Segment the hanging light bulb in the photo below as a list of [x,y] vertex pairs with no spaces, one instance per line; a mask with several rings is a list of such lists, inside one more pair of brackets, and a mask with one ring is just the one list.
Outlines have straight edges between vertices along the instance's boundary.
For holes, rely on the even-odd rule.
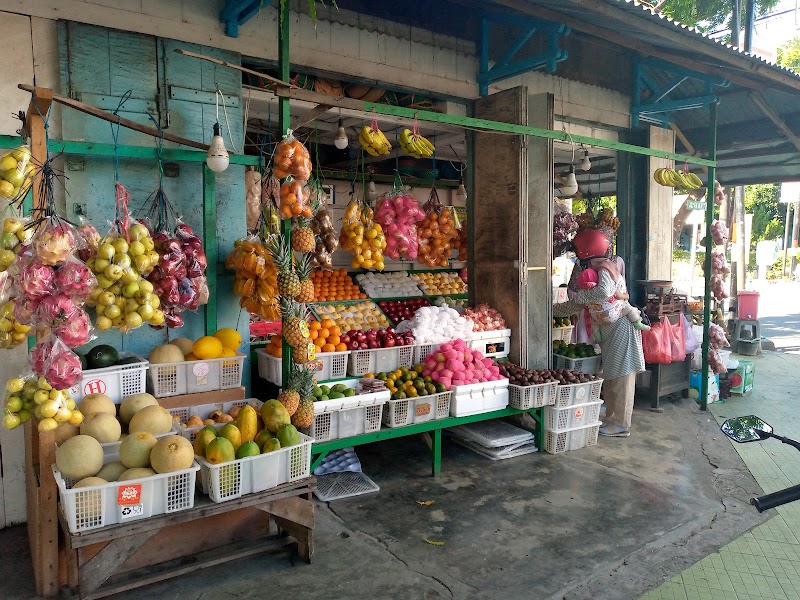
[[462,179],[456,191],[456,197],[460,204],[466,205],[468,195]]
[[368,201],[373,202],[377,199],[378,193],[374,181],[370,180],[367,185],[366,196]]
[[221,135],[219,123],[215,123],[213,127],[213,137],[207,153],[206,162],[207,166],[213,171],[219,173],[225,171],[229,165],[229,156],[224,144],[224,141]]
[[571,196],[577,193],[578,189],[578,186],[574,170],[574,166],[570,166],[569,172],[568,172],[563,184],[560,189],[560,196]]
[[339,119],[337,131],[334,140],[334,144],[336,148],[342,150],[348,147],[349,141],[341,119]]
[[588,149],[584,148],[584,156],[580,164],[581,171],[588,172],[591,168],[591,162],[589,158],[589,154]]

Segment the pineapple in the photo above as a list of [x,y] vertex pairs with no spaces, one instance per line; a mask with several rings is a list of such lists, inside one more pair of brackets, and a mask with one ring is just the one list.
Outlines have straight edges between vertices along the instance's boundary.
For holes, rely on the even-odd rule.
[[314,359],[316,346],[310,341],[300,346],[292,348],[292,361],[297,364],[305,364]]
[[270,243],[269,251],[278,273],[277,280],[280,296],[288,298],[295,298],[300,292],[300,281],[293,267],[293,259],[290,247],[282,236],[274,236]]
[[302,373],[306,369],[301,369],[294,365],[292,365],[288,379],[277,399],[286,409],[290,416],[295,414],[298,408],[300,400],[299,388],[303,378]]
[[281,298],[280,302],[282,319],[283,332],[283,336],[287,343],[294,348],[305,348],[309,340],[309,332],[308,325],[305,319],[305,310],[303,305],[295,303],[293,300],[286,298]]
[[314,418],[313,394],[314,386],[313,374],[309,370],[304,370],[299,389],[300,401],[297,411],[292,416],[291,421],[294,426],[298,428],[307,428],[312,425]]
[[304,303],[310,303],[315,301],[315,292],[314,285],[310,278],[311,270],[310,261],[312,257],[308,254],[304,254],[298,262],[296,271],[300,281],[300,292],[296,297],[297,302]]
[[295,227],[292,233],[291,244],[293,250],[300,253],[309,253],[314,251],[316,244],[316,240],[313,232],[310,227],[311,219],[306,217],[297,217]]

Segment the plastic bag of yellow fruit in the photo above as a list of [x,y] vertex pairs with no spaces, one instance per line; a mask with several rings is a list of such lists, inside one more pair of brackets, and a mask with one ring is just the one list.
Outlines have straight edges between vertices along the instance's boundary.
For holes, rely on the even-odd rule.
[[0,198],[11,199],[18,199],[26,194],[36,173],[36,165],[31,159],[31,153],[28,146],[21,146],[4,154],[0,160]]
[[359,201],[353,200],[348,205],[343,219],[344,223],[340,237],[340,246],[354,255],[350,263],[353,268],[384,270],[383,250],[386,246],[386,240],[381,225],[375,222],[372,209],[367,206],[363,206]]
[[14,315],[14,301],[6,301],[0,308],[0,349],[10,349],[18,346],[27,340],[28,335],[32,326],[23,324],[17,321]]
[[8,203],[6,208],[2,213],[3,218],[2,225],[2,232],[0,232],[0,272],[6,271],[17,256],[31,241],[35,228],[30,225],[31,219],[27,217],[18,217],[15,207]]
[[240,306],[249,312],[269,321],[281,320],[278,299],[277,271],[270,255],[263,240],[256,236],[249,236],[235,242],[233,252],[226,258],[226,268],[235,272],[233,288],[235,294],[240,297]]

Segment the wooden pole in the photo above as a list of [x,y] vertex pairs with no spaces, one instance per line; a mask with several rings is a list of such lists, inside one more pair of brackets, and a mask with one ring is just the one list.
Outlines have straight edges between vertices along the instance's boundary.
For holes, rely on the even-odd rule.
[[[31,87],[32,96],[26,115],[26,122],[30,138],[31,155],[37,165],[44,164],[48,157],[46,127],[46,121],[54,96],[53,91],[47,88]],[[32,187],[33,205],[34,209],[43,209],[43,198],[40,193],[42,182],[41,176],[33,179]]]

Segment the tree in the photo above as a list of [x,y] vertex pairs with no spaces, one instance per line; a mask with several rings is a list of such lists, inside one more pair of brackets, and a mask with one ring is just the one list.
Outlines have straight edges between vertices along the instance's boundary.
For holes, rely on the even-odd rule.
[[[704,32],[716,29],[723,25],[729,25],[732,12],[732,0],[663,0],[656,4],[656,8],[660,8],[659,12],[676,20],[683,24],[695,27]],[[764,15],[778,4],[780,0],[756,0],[756,16]],[[740,4],[742,13],[740,18],[743,25],[745,21],[745,11],[746,1],[742,0]]]
[[795,37],[787,42],[787,43],[779,47],[777,51],[777,63],[782,66],[795,70],[800,70],[800,37]]
[[746,186],[745,191],[745,212],[753,214],[751,244],[753,250],[758,241],[783,237],[785,215],[779,202],[780,194],[780,184],[761,184]]

